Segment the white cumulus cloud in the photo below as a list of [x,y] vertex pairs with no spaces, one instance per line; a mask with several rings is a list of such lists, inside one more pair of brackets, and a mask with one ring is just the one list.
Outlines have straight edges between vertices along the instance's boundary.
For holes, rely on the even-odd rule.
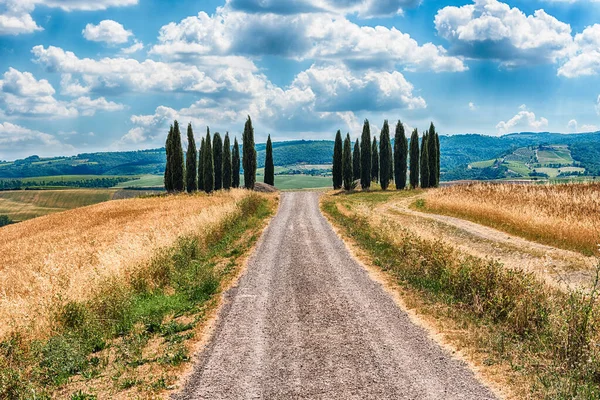
[[127,30],[118,22],[111,20],[104,20],[96,25],[92,24],[87,24],[85,28],[82,32],[83,37],[90,41],[103,42],[111,44],[119,44],[126,43],[133,34],[131,31]]
[[496,126],[497,132],[502,134],[511,132],[517,129],[525,129],[534,131],[538,131],[548,126],[548,120],[543,117],[537,118],[535,114],[527,109],[525,105],[519,107],[520,111],[513,117],[507,121],[501,121]]

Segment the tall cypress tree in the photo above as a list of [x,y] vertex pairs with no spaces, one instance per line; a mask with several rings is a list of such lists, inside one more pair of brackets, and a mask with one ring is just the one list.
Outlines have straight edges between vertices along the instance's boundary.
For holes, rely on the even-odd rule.
[[378,182],[379,180],[379,156],[376,136],[374,136],[373,139],[372,147],[371,152],[371,177],[372,181]]
[[401,121],[398,121],[396,127],[394,147],[394,168],[396,189],[401,190],[405,189],[407,181],[407,171],[408,149],[408,142],[405,133],[404,127]]
[[178,122],[174,120],[172,143],[172,170],[173,190],[176,192],[181,192],[185,190],[185,173],[184,158],[182,144],[181,139],[181,135]]
[[165,146],[166,154],[166,163],[164,177],[164,182],[165,190],[169,193],[173,192],[172,167],[173,159],[172,161],[173,127],[171,124],[169,131],[166,142]]
[[359,139],[357,139],[354,146],[353,157],[353,180],[359,180],[361,177],[361,165],[360,146]]
[[360,153],[361,159],[361,186],[363,190],[369,189],[371,182],[371,140],[369,120],[365,120],[362,133],[361,140],[361,149]]
[[389,132],[389,125],[387,120],[385,120],[380,136],[380,183],[383,190],[387,189],[392,178],[392,161],[391,144]]
[[436,159],[437,163],[436,168],[436,186],[439,186],[440,182],[440,163],[441,153],[439,137],[438,133],[436,131],[435,135],[436,139],[436,153],[437,151]]
[[343,183],[342,158],[343,147],[341,133],[339,129],[336,134],[334,145],[333,160],[332,171],[333,183],[333,187],[336,191],[341,188]]
[[203,191],[205,190],[204,181],[204,168],[205,146],[205,138],[203,137],[202,136],[201,141],[199,154],[198,167],[198,189],[199,191]]
[[256,158],[256,154],[254,138],[254,131],[250,117],[249,115],[245,125],[243,137],[243,159],[244,179],[245,189],[253,189],[256,181],[256,171],[257,167]]
[[187,128],[188,146],[186,156],[186,184],[188,193],[192,193],[198,191],[197,170],[197,151],[194,137],[191,123],[189,123]]
[[204,150],[203,171],[204,178],[203,180],[205,193],[211,193],[214,189],[214,160],[212,148],[211,144],[212,140],[210,134],[209,128],[207,126],[207,132],[206,137],[204,143]]
[[415,128],[412,133],[410,141],[410,185],[412,189],[419,187],[419,179],[420,173],[419,169],[420,165],[419,156],[420,156],[419,149],[419,139],[418,130]]
[[344,190],[348,191],[352,188],[353,176],[353,169],[352,148],[351,141],[348,133],[344,141],[342,156],[342,168],[343,184]]
[[233,148],[232,163],[232,184],[233,188],[240,188],[240,160],[239,145],[236,137],[235,136]]
[[436,174],[437,168],[437,158],[436,141],[435,134],[436,136],[435,128],[433,122],[431,122],[429,130],[427,137],[428,141],[427,146],[428,151],[429,179],[429,187],[433,187],[437,186],[437,178]]
[[422,138],[421,151],[421,163],[420,167],[421,177],[421,188],[429,188],[430,182],[430,171],[429,167],[430,163],[428,147],[429,142],[427,133],[424,133]]
[[223,186],[223,143],[220,134],[216,132],[213,138],[213,151],[214,173],[214,190],[221,190]]
[[230,139],[227,131],[224,139],[223,146],[223,168],[222,166],[223,174],[223,189],[229,190],[232,186],[232,169],[231,150]]
[[265,167],[264,170],[264,183],[269,185],[274,186],[274,171],[273,152],[271,138],[269,133],[266,145]]

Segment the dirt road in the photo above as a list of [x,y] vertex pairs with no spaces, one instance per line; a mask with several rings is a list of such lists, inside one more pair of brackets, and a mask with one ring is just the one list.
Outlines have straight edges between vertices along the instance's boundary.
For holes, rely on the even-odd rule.
[[317,192],[283,193],[278,213],[269,226],[237,287],[229,290],[214,336],[200,356],[195,371],[178,399],[295,399],[299,398],[322,399],[495,399],[494,395],[476,379],[466,365],[452,357],[431,339],[424,330],[414,325],[379,284],[370,279],[369,275],[352,257],[320,212]]

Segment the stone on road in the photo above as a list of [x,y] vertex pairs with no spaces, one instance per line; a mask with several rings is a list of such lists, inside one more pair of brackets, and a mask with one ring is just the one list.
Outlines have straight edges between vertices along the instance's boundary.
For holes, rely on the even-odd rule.
[[464,363],[454,358],[431,339],[423,329],[413,324],[406,313],[399,308],[391,297],[353,258],[319,210],[319,194],[310,192],[283,193],[279,210],[266,231],[237,287],[229,290],[212,339],[200,356],[192,376],[176,399],[295,399],[299,398],[322,399],[494,399],[492,392],[479,382]]

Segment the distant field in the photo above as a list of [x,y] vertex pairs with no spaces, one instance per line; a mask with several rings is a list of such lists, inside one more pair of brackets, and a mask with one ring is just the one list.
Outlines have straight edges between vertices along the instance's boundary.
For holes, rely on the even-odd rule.
[[144,175],[139,177],[139,179],[133,179],[133,176],[131,181],[123,182],[117,185],[116,188],[140,187],[164,187],[164,177],[161,175]]
[[112,189],[66,189],[64,190],[31,190],[9,191],[0,192],[0,215],[7,215],[14,221],[22,221],[45,215],[103,202],[111,200],[116,190]]

